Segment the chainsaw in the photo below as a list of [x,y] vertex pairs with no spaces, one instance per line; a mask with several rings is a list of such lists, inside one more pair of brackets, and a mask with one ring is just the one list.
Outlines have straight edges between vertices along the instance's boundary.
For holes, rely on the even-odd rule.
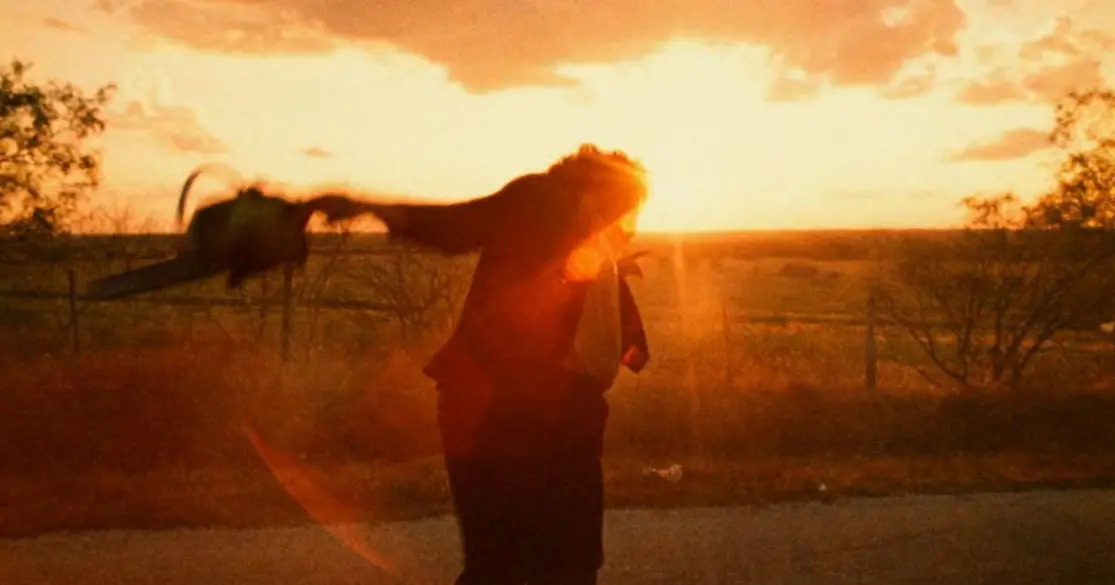
[[[228,289],[239,288],[245,280],[287,264],[303,267],[309,256],[309,238],[306,228],[313,215],[321,211],[331,224],[382,209],[382,205],[362,202],[340,194],[323,194],[304,201],[293,201],[264,193],[259,185],[238,188],[233,197],[201,207],[194,214],[186,230],[184,243],[173,258],[90,282],[84,298],[95,300],[116,299],[184,284],[226,273]],[[176,219],[181,226],[189,189],[205,169],[201,167],[189,175],[180,193]]]

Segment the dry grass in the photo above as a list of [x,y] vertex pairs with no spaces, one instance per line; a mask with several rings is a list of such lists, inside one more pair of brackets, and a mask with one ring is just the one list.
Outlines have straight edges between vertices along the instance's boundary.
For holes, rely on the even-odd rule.
[[[392,520],[447,512],[449,504],[433,418],[434,391],[418,372],[425,350],[396,351],[383,360],[318,359],[293,365],[284,373],[269,353],[209,350],[95,352],[78,357],[0,358],[0,371],[11,384],[1,418],[0,475],[4,491],[0,511],[0,535],[28,535],[46,531],[119,527],[242,526],[307,522],[310,518],[279,481],[296,479],[295,495],[312,498],[312,513],[328,519]],[[805,351],[776,360],[747,362],[734,386],[725,386],[718,374],[679,378],[626,376],[612,393],[607,462],[610,505],[628,507],[766,503],[785,500],[921,492],[1015,489],[1033,486],[1108,486],[1115,478],[1115,394],[1104,392],[1033,392],[1010,396],[954,397],[901,388],[869,397],[851,386],[811,386],[776,375],[815,364],[816,353]],[[244,435],[246,423],[293,461],[274,475]],[[675,464],[683,466],[683,479],[676,483],[643,474],[644,467]]]
[[[88,305],[81,314],[83,353],[72,357],[66,347],[66,304],[0,300],[0,379],[4,379],[0,430],[0,534],[12,535],[71,529],[296,523],[309,519],[244,435],[247,426],[300,465],[277,477],[299,481],[295,494],[313,499],[315,514],[348,519],[386,520],[446,512],[449,506],[434,419],[434,391],[419,369],[446,332],[403,344],[394,329],[373,314],[300,310],[296,315],[293,365],[278,364],[278,315],[275,306],[261,319],[258,290],[251,289],[242,308],[186,309],[131,303]],[[1028,391],[1010,395],[953,395],[932,389],[912,369],[924,360],[894,331],[880,330],[879,392],[864,393],[864,328],[755,321],[754,316],[776,314],[855,317],[863,312],[863,260],[779,260],[718,251],[675,261],[667,252],[644,265],[647,278],[633,283],[647,322],[653,362],[641,376],[623,375],[611,393],[607,464],[610,505],[644,507],[768,502],[858,495],[1111,484],[1115,475],[1115,394],[1110,351],[1092,335],[1076,335],[1036,362]],[[350,257],[353,264],[322,281],[322,259],[312,260],[304,281],[326,283],[305,293],[367,299],[374,291],[360,281],[362,259]],[[63,265],[46,272],[35,266],[6,270],[4,288],[64,289]],[[676,463],[686,471],[677,484],[643,474],[644,466]],[[218,282],[196,286],[198,294],[224,295]]]

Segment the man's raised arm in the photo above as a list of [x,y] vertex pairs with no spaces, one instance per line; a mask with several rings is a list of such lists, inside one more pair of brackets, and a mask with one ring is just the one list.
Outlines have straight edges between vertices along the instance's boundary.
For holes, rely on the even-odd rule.
[[512,230],[526,227],[537,222],[540,209],[547,207],[544,193],[548,191],[546,182],[538,175],[526,175],[509,182],[496,193],[461,202],[444,204],[412,203],[368,204],[367,209],[384,223],[391,238],[408,241],[433,248],[444,254],[463,254],[475,251]]
[[457,203],[447,204],[413,204],[401,203],[384,205],[373,212],[384,224],[391,239],[403,240],[433,248],[444,254],[465,254],[482,248],[492,227],[495,204],[487,197]]

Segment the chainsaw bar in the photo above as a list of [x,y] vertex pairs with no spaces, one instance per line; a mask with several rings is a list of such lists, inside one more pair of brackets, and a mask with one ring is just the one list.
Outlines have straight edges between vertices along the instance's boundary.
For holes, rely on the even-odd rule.
[[171,259],[96,280],[88,285],[84,298],[92,300],[105,300],[118,299],[206,278],[221,273],[221,269],[215,268],[196,259],[188,257],[177,257]]

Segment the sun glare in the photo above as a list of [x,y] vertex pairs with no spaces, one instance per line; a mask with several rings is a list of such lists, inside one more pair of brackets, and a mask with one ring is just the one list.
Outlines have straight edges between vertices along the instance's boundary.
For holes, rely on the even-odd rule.
[[[142,211],[167,221],[183,177],[196,162],[224,162],[249,176],[305,187],[341,180],[363,191],[404,193],[426,201],[449,202],[492,192],[510,178],[538,168],[582,141],[622,150],[642,161],[650,173],[650,197],[639,221],[640,232],[672,233],[831,225],[926,222],[928,212],[941,217],[955,213],[945,196],[917,198],[918,211],[905,193],[970,191],[1002,184],[1002,165],[938,165],[939,153],[961,150],[966,140],[995,135],[1004,127],[1040,125],[1041,117],[1006,108],[975,112],[948,109],[930,100],[876,100],[864,92],[830,89],[815,100],[770,101],[768,90],[777,73],[761,50],[692,40],[671,41],[647,56],[623,61],[561,66],[556,70],[576,83],[572,88],[524,88],[477,96],[448,81],[440,67],[417,58],[371,56],[365,51],[348,50],[312,57],[238,58],[194,55],[169,49],[132,61],[119,76],[106,69],[101,75],[125,82],[121,100],[141,103],[147,130],[113,129],[106,150],[106,190],[126,194],[162,192],[158,205],[142,200]],[[225,151],[174,157],[175,145],[208,136]],[[1043,170],[1027,171],[1018,164],[1017,183],[1030,182]],[[844,193],[885,193],[868,204]],[[240,86],[234,99],[213,87]],[[321,94],[330,96],[326,110],[317,107]]]
[[692,190],[687,188],[685,182],[678,177],[670,177],[669,174],[660,175],[651,170],[648,187],[649,195],[638,221],[639,230],[643,232],[683,232],[693,230],[699,226],[693,220],[693,210],[698,200]]

